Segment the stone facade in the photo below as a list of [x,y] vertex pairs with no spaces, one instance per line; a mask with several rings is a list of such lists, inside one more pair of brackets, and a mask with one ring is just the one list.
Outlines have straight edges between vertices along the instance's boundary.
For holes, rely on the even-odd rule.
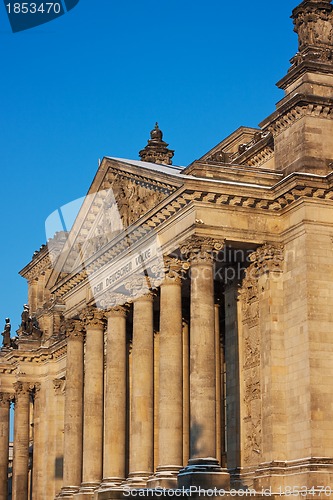
[[[277,84],[286,92],[273,113],[256,129],[241,127],[185,170],[170,164],[174,152],[168,149],[157,124],[145,149],[140,151],[141,161],[104,158],[70,233],[59,233],[35,254],[21,274],[28,282],[28,298],[17,337],[11,336],[10,319],[6,320],[0,359],[0,500],[7,500],[7,483],[10,405],[14,404],[13,500],[104,500],[122,497],[130,488],[222,488],[255,489],[259,498],[264,487],[274,495],[297,493],[300,498],[333,497],[333,57],[333,7],[329,0],[304,0],[292,13],[300,47],[287,75]],[[320,497],[320,487],[327,487]]]

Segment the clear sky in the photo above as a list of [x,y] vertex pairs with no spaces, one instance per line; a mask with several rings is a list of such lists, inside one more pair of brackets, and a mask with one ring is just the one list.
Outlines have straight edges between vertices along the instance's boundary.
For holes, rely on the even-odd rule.
[[1,219],[1,250],[2,276],[0,290],[0,328],[2,332],[5,317],[11,317],[13,334],[19,324],[22,307],[26,300],[26,283],[17,273],[29,262],[33,253],[46,240],[44,224],[48,215],[59,207],[86,194],[97,168],[99,158],[110,156],[138,159],[138,151],[145,146],[156,120],[164,133],[164,138],[175,151],[174,164],[184,166],[202,155],[241,125],[255,126],[275,109],[275,104],[284,94],[274,84],[287,73],[290,58],[297,52],[297,37],[289,17],[298,0],[269,1],[265,0],[229,2],[225,0],[80,0],[79,4],[64,16],[42,26],[15,34],[11,32],[3,1],[0,6],[1,88],[0,131]]

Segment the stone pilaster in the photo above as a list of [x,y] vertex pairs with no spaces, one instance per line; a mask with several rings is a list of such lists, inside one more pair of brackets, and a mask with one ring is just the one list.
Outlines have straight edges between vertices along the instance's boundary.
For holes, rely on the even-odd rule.
[[106,312],[107,324],[105,395],[104,440],[103,469],[103,481],[102,488],[118,487],[125,480],[126,474],[126,426],[127,382],[127,354],[126,331],[126,317],[128,309],[126,306],[115,306]]
[[245,414],[242,420],[247,420],[247,432],[243,435],[244,445],[243,458],[248,461],[245,465],[256,465],[260,463],[255,481],[255,488],[270,487],[277,488],[283,485],[282,479],[276,472],[274,462],[281,462],[287,458],[286,419],[286,403],[285,398],[286,376],[283,316],[283,269],[284,259],[283,248],[278,245],[265,244],[250,256],[252,263],[247,270],[241,293],[243,309],[243,380],[246,380],[244,390],[244,407]]
[[14,384],[15,394],[15,411],[14,424],[13,465],[12,500],[28,500],[29,457],[29,433],[30,427],[29,423],[30,403],[30,391],[31,387],[29,383],[19,381]]
[[84,406],[83,429],[83,457],[82,480],[79,498],[93,498],[93,493],[95,489],[99,487],[102,480],[103,472],[103,440],[104,400],[104,331],[105,325],[104,312],[95,308],[88,308],[82,314],[86,330],[84,369]]
[[9,418],[10,400],[11,398],[9,394],[5,393],[0,393],[0,500],[8,500],[8,469],[9,447],[9,428],[10,418]]
[[66,382],[65,404],[64,425],[64,454],[63,477],[63,485],[60,496],[62,498],[72,498],[74,493],[78,491],[81,483],[82,475],[82,453],[83,419],[83,351],[84,331],[82,323],[77,320],[66,321],[67,351]]
[[229,481],[229,475],[223,472],[216,457],[216,379],[215,356],[215,321],[214,298],[214,254],[222,248],[224,243],[213,239],[194,235],[181,248],[181,252],[188,257],[191,267],[190,271],[191,283],[190,353],[190,413],[191,417],[190,426],[190,458],[188,466],[180,471],[178,478],[179,486],[188,486],[197,484],[209,488],[213,486],[226,487]]
[[38,279],[32,279],[28,284],[28,300],[30,312],[32,314],[36,312],[37,308],[37,297],[38,283]]
[[129,476],[128,485],[134,487],[139,486],[144,487],[148,478],[153,473],[153,458],[154,454],[153,437],[153,390],[154,386],[153,379],[154,366],[153,361],[153,296],[150,292],[149,294],[135,298],[133,306],[133,337],[131,357],[132,361],[131,400],[130,427],[130,445]]
[[166,257],[165,262],[165,278],[160,287],[160,323],[159,346],[159,383],[158,406],[158,467],[155,475],[148,483],[148,487],[164,487],[171,488],[177,486],[177,475],[183,463],[183,384],[182,327],[181,265],[177,259]]

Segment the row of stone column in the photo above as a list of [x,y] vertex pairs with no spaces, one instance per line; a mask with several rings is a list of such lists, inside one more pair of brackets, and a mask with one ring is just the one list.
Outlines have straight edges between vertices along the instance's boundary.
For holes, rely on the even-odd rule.
[[[126,479],[126,401],[127,387],[126,306],[115,306],[106,313],[107,320],[105,374],[104,386],[104,327],[103,311],[88,309],[81,316],[81,320],[70,320],[67,330],[68,339],[65,412],[64,485],[61,494],[63,498],[92,493],[101,484],[102,488],[119,487]],[[134,487],[147,485],[152,486],[175,486],[177,475],[183,464],[183,390],[182,301],[181,264],[177,259],[167,258],[165,262],[165,278],[160,287],[159,378],[158,409],[158,466],[154,476],[154,357],[153,295],[149,293],[133,299],[133,337],[131,359],[129,470],[127,484]],[[217,452],[216,427],[216,339],[214,295],[213,252],[222,246],[212,240],[193,238],[182,250],[191,264],[190,362],[190,459],[216,459]]]
[[8,471],[9,449],[10,409],[10,402],[14,400],[15,404],[14,435],[13,454],[12,489],[12,500],[28,500],[29,490],[31,490],[31,476],[29,481],[29,452],[31,425],[32,421],[31,414],[31,409],[32,395],[36,400],[36,395],[41,387],[39,383],[34,384],[26,381],[17,381],[14,385],[14,393],[0,393],[0,500],[7,500],[8,496]]

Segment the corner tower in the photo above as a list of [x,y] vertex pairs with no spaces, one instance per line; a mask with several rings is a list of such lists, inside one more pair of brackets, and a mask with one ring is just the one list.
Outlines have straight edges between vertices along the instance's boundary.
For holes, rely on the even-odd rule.
[[275,170],[281,170],[286,174],[299,171],[324,175],[333,170],[333,151],[332,147],[333,129],[333,7],[330,0],[305,0],[292,11],[292,17],[294,24],[294,30],[298,35],[298,52],[291,60],[291,67],[285,77],[277,83],[278,87],[284,90],[285,96],[277,105],[276,111],[260,124],[264,131],[271,132],[274,138],[275,150]]

